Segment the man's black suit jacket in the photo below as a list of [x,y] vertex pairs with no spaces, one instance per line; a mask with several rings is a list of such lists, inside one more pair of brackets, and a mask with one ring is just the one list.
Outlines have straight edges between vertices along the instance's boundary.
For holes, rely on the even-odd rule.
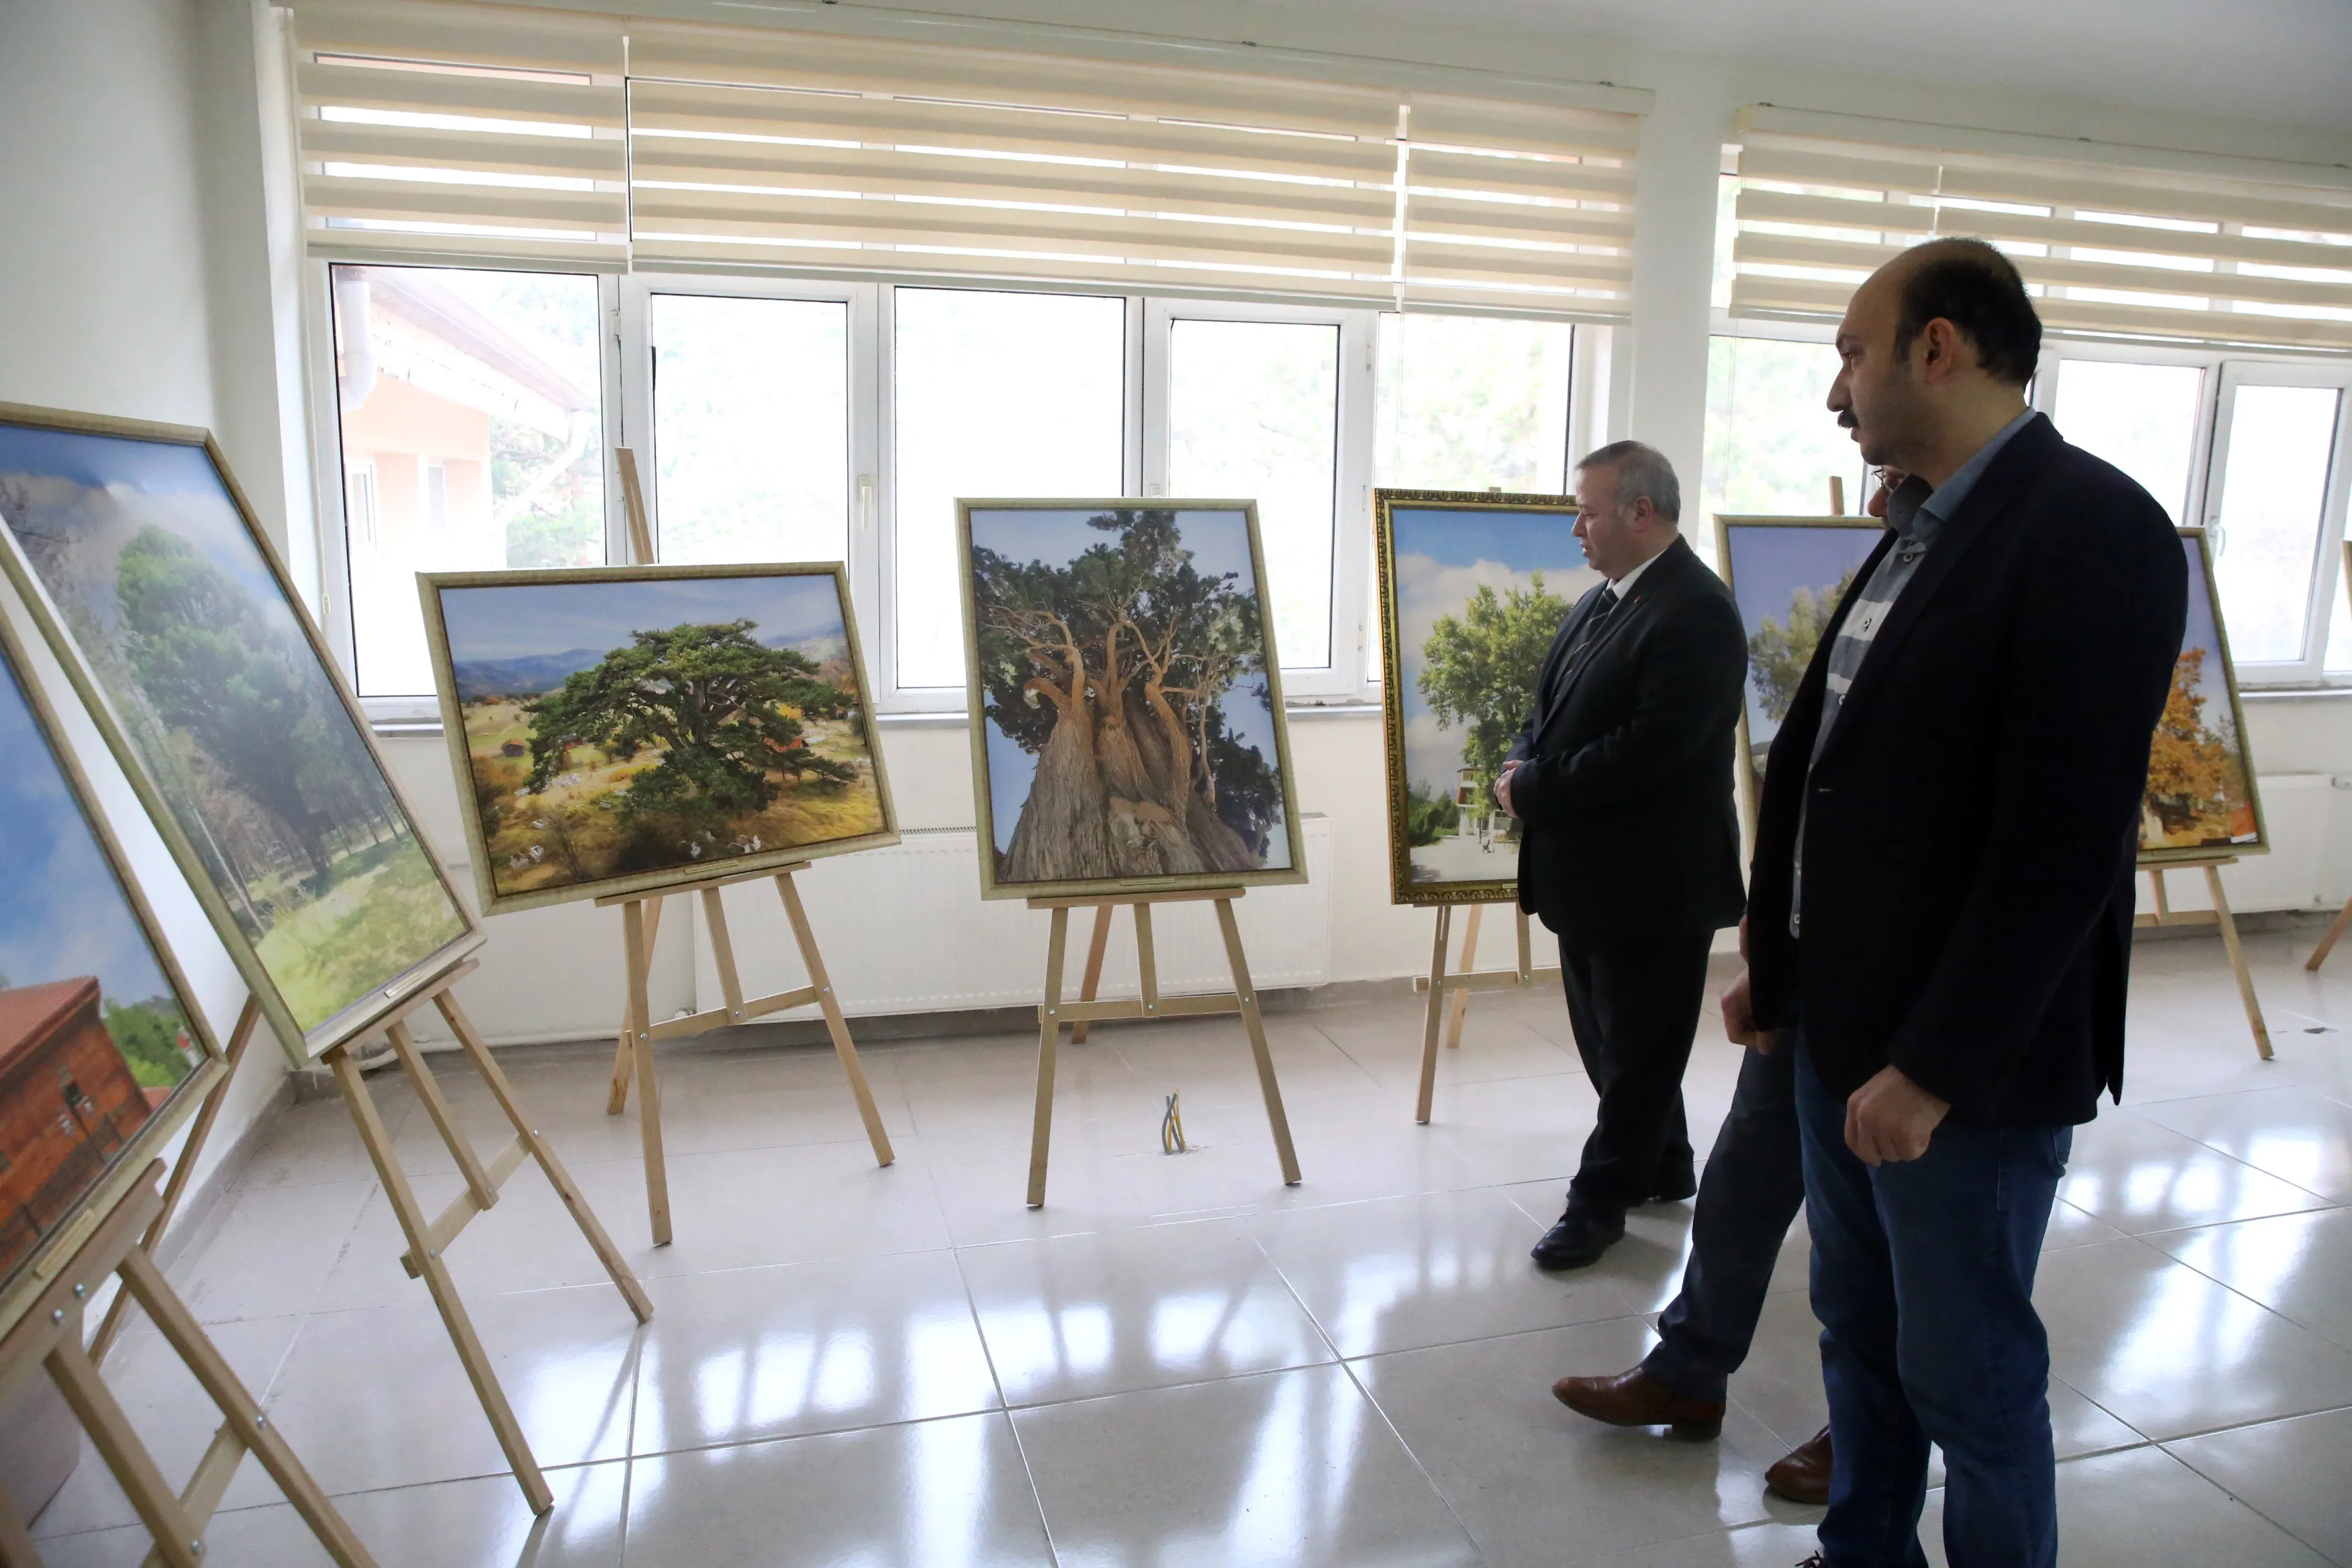
[[[1809,776],[1830,650],[1854,597],[1840,604],[1769,752],[1750,882],[1751,987],[1759,1025],[1773,1028],[1799,1022],[1825,1088],[1843,1098],[1889,1062],[1972,1121],[2065,1125],[2092,1120],[2101,1089],[2120,1090],[2137,830],[2153,730],[2166,700],[2186,617],[2186,555],[2164,510],[2126,474],[2063,441],[2046,419],[2034,418],[2000,449],[1929,550],[1876,635]],[[1804,811],[1801,938],[1788,930],[1801,805]]]
[[1643,571],[1626,597],[1584,638],[1602,590],[1594,588],[1565,616],[1536,686],[1536,706],[1508,754],[1524,762],[1513,776],[1510,798],[1523,826],[1518,863],[1519,904],[1571,945],[1591,950],[1661,934],[1706,932],[1738,922],[1743,904],[1732,782],[1734,736],[1746,672],[1746,638],[1728,588],[1679,539]]

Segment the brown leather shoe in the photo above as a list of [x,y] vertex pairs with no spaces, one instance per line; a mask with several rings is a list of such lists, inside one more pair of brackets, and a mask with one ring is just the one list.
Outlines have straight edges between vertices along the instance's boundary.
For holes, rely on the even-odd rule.
[[1615,1426],[1668,1426],[1668,1436],[1684,1441],[1705,1441],[1719,1436],[1725,1405],[1683,1398],[1637,1368],[1609,1377],[1562,1377],[1552,1387],[1555,1397],[1580,1415]]
[[1832,1469],[1832,1452],[1830,1428],[1824,1426],[1815,1436],[1796,1447],[1770,1467],[1766,1473],[1766,1489],[1791,1502],[1816,1506],[1824,1505],[1829,1500]]

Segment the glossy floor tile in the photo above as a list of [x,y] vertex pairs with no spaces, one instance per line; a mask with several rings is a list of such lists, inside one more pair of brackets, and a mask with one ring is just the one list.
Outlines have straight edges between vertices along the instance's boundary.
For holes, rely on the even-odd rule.
[[[606,1042],[507,1052],[508,1074],[653,1298],[654,1321],[637,1326],[560,1200],[528,1165],[447,1254],[452,1272],[558,1500],[541,1519],[525,1508],[424,1288],[398,1268],[399,1229],[338,1101],[290,1107],[185,1237],[171,1270],[225,1352],[386,1568],[688,1568],[814,1564],[920,1568],[1185,1568],[1197,1563],[1780,1568],[1809,1553],[1817,1513],[1766,1496],[1762,1469],[1823,1419],[1803,1218],[1791,1226],[1719,1440],[1694,1445],[1583,1422],[1549,1397],[1552,1379],[1634,1365],[1682,1279],[1693,1205],[1645,1205],[1597,1266],[1552,1276],[1526,1256],[1558,1211],[1595,1110],[1557,992],[1477,995],[1461,1047],[1441,1052],[1432,1123],[1412,1121],[1423,1016],[1407,995],[1280,1008],[1268,1026],[1305,1180],[1283,1184],[1249,1053],[1230,1018],[1107,1026],[1060,1054],[1047,1205],[1025,1206],[1036,1043],[1025,1030],[873,1044],[861,1053],[899,1158],[877,1166],[829,1048],[779,1046],[761,1027],[663,1051],[674,1242],[651,1246],[635,1110],[605,1114]],[[2310,975],[2301,933],[2251,938],[2278,1056],[2258,1062],[2218,942],[2150,942],[2137,954],[2126,1102],[2083,1130],[2041,1261],[2066,1565],[2352,1563],[2352,959]],[[217,1415],[152,1330],[137,1326],[108,1367],[130,1415],[174,1480],[205,1451]],[[63,1568],[141,1562],[148,1542],[126,1499],[90,1450],[36,1526],[46,1561]],[[246,1463],[208,1533],[209,1562],[275,1567],[325,1560],[257,1465]],[[371,1087],[429,1213],[461,1190],[453,1159],[397,1075]],[[1741,1060],[1708,1014],[1684,1082],[1693,1142],[1706,1151]],[[502,1112],[462,1063],[439,1058],[455,1117],[487,1149],[509,1136]],[[1158,1125],[1166,1093],[1181,1092],[1192,1153],[1161,1154]]]

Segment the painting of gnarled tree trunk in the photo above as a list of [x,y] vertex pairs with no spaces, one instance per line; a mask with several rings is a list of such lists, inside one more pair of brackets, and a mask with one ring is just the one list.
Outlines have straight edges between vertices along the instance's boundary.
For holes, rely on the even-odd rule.
[[967,617],[981,825],[992,840],[983,855],[983,890],[1000,895],[1304,879],[1282,726],[1278,668],[1267,625],[1253,509],[1237,503],[1115,502],[965,503]]

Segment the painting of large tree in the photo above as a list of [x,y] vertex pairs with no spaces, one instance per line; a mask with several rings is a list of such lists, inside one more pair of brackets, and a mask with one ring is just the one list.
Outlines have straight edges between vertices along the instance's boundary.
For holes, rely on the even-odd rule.
[[843,578],[834,566],[605,568],[442,574],[427,579],[426,620],[454,765],[474,808],[469,826],[485,906],[494,912],[563,900],[648,890],[893,841],[897,837],[879,761],[868,730],[869,703]]
[[1255,558],[1254,521],[1245,511],[1120,505],[971,510],[968,564],[977,753],[993,838],[990,884],[1026,893],[1048,885],[1161,879],[1257,879],[1297,867],[1282,755],[1278,686]]

